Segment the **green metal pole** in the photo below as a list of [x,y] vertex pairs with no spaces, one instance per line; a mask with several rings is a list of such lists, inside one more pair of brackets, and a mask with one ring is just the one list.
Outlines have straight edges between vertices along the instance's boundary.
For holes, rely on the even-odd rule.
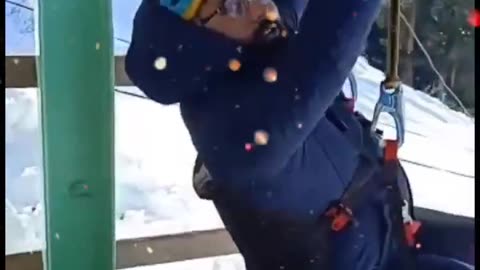
[[40,88],[42,99],[42,115],[46,218],[46,258],[44,270],[115,270],[114,189],[114,116],[113,31],[110,0],[43,0],[39,2],[39,43],[40,49],[39,68]]

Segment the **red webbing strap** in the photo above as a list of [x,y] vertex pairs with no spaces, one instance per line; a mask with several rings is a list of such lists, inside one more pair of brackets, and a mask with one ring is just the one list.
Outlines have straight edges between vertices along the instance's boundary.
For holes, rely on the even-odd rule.
[[[413,247],[420,248],[420,245],[416,241],[415,236],[419,229],[421,225],[421,223],[415,220],[411,220],[404,223],[405,236],[408,246]],[[384,159],[385,163],[393,162],[398,163],[398,145],[397,141],[393,140],[386,140],[385,142],[384,155]]]
[[398,161],[398,142],[395,140],[385,140],[384,157],[385,162],[394,162]]
[[365,199],[365,194],[369,194],[371,191],[372,177],[373,177],[377,167],[371,159],[365,154],[360,154],[359,162],[353,174],[351,183],[347,187],[340,199],[332,204],[326,211],[325,216],[331,219],[331,229],[337,232],[342,230],[353,221],[353,208],[358,208]]

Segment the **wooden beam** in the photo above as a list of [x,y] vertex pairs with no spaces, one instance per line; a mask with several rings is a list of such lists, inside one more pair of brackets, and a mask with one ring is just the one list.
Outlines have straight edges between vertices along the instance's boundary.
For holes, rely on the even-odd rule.
[[8,270],[43,270],[43,265],[42,254],[40,251],[36,251],[32,253],[22,253],[11,255],[7,255],[5,258],[5,269]]
[[216,230],[194,232],[176,235],[155,237],[140,239],[124,240],[117,242],[117,269],[139,266],[150,265],[173,262],[194,259],[226,255],[238,253],[238,251],[230,236],[226,230],[222,229]]
[[115,86],[134,86],[125,71],[125,56],[115,56],[115,67],[114,65],[115,71]]
[[[37,79],[36,64],[36,56],[5,56],[5,72],[6,88],[20,88],[37,87],[38,83]],[[115,86],[133,86],[124,69],[125,56],[115,56]]]
[[[160,264],[186,260],[227,255],[238,253],[238,250],[227,232],[223,229],[202,231],[171,235],[166,235],[136,239],[117,240],[117,248],[116,265],[117,269],[131,268],[141,266]],[[32,253],[23,253],[6,256],[6,260],[5,265],[7,270],[43,270],[42,252],[36,251]]]
[[37,87],[37,77],[35,61],[36,61],[36,56],[5,56],[5,88],[18,88],[33,87]]

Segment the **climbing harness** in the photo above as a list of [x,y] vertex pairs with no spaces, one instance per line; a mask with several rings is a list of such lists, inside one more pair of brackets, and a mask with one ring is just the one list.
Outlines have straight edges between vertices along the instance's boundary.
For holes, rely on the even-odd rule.
[[[398,75],[399,53],[399,44],[400,0],[391,0],[389,26],[386,79],[380,85],[379,98],[375,106],[371,123],[353,109],[357,96],[357,89],[353,74],[348,77],[352,94],[351,98],[342,97],[347,110],[354,113],[364,129],[367,129],[369,134],[364,134],[363,141],[356,147],[360,149],[360,159],[353,176],[353,180],[339,200],[332,203],[324,214],[330,221],[330,229],[334,232],[339,232],[343,230],[350,224],[355,223],[354,213],[365,200],[366,194],[370,194],[375,189],[381,188],[384,193],[385,203],[383,209],[387,227],[387,231],[385,235],[381,265],[387,269],[391,269],[395,263],[395,269],[415,270],[415,264],[414,249],[417,245],[415,236],[421,224],[413,218],[411,191],[408,183],[408,179],[400,164],[398,157],[398,149],[404,144],[405,130],[403,94],[402,84]],[[387,113],[394,119],[396,135],[396,140],[388,140],[383,138],[383,132],[376,129],[381,113]],[[342,131],[349,129],[335,112],[327,112],[327,118]],[[379,145],[383,153],[374,153]],[[398,259],[392,262],[392,255]]]
[[[403,211],[410,206],[401,196],[398,185],[398,176],[397,172],[400,165],[398,157],[398,149],[403,145],[405,136],[405,130],[404,109],[402,84],[398,75],[399,57],[400,15],[400,0],[391,0],[388,37],[388,46],[386,78],[380,85],[380,96],[374,110],[374,114],[372,120],[371,135],[376,136],[375,132],[379,117],[382,112],[386,112],[392,116],[394,120],[396,129],[396,140],[384,140],[384,158],[383,163],[384,171],[388,171],[385,175],[384,181],[388,184],[387,193],[387,199],[392,200],[389,207],[396,208],[391,210],[391,218],[396,219],[398,214],[401,218],[404,228],[397,228],[392,223],[392,228],[396,230],[392,232],[398,236],[397,241],[405,242],[405,247],[411,247],[416,245],[414,236],[420,226],[420,223],[412,219],[411,215],[405,216],[408,211]],[[403,204],[398,206],[398,201]]]

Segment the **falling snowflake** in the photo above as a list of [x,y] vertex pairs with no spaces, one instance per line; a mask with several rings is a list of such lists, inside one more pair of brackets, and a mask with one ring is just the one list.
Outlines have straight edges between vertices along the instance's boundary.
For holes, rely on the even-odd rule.
[[480,11],[476,10],[471,11],[468,17],[468,22],[472,27],[476,28],[480,26]]
[[263,77],[266,82],[272,83],[277,81],[278,75],[276,69],[269,67],[270,68],[266,68],[263,73]]
[[262,130],[259,130],[254,133],[254,140],[257,145],[265,145],[267,144],[269,139],[269,135],[266,131]]
[[239,70],[240,70],[241,66],[241,64],[239,60],[235,59],[231,59],[228,64],[228,65],[230,69],[231,70],[235,72]]
[[245,149],[248,153],[249,152],[253,150],[253,145],[250,143],[246,143],[245,145]]
[[164,57],[157,57],[159,58],[155,59],[154,64],[155,69],[160,70],[164,70],[166,68],[167,64],[167,59]]
[[96,50],[99,50],[100,48],[100,44],[98,41],[95,45]]
[[303,124],[301,123],[297,123],[297,127],[298,129],[302,129],[303,128]]
[[19,64],[20,60],[18,58],[14,58],[13,61],[14,64],[17,65]]
[[147,246],[146,249],[149,254],[152,254],[153,253],[153,249],[151,247]]

